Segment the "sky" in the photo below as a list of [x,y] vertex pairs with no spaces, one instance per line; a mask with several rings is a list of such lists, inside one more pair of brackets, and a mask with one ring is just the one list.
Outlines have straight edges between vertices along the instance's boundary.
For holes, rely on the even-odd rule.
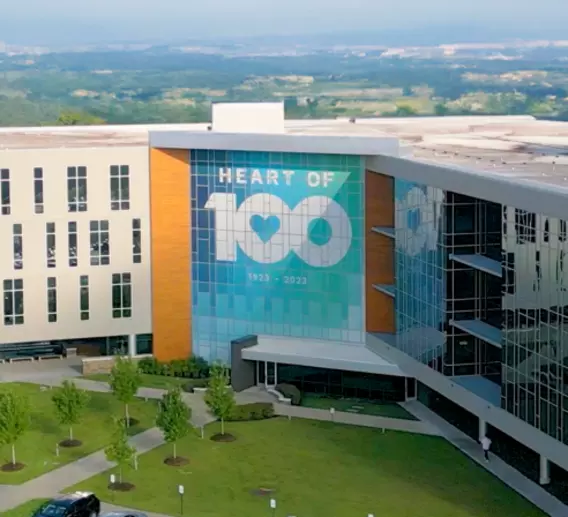
[[502,27],[522,33],[541,34],[545,37],[548,31],[558,31],[568,26],[568,0],[406,0],[224,0],[0,0],[0,41],[19,43],[49,41],[99,40],[94,42],[128,40],[162,40],[202,38],[225,38],[279,34],[299,34],[362,30],[371,31],[394,30],[407,31],[432,27],[459,25],[464,28],[470,25],[495,29]]

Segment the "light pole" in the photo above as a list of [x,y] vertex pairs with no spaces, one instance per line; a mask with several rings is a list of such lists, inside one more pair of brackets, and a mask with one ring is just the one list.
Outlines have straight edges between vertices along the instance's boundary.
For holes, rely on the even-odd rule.
[[178,492],[180,496],[180,515],[183,516],[184,508],[184,491],[185,493],[184,487],[183,485],[179,485],[178,488]]
[[270,508],[272,513],[272,517],[276,516],[275,515],[276,508],[277,504],[275,499],[271,498],[270,501]]

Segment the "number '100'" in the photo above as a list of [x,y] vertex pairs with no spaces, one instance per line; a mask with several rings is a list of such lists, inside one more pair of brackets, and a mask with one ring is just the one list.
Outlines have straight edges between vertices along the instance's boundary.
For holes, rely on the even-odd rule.
[[[205,208],[215,211],[216,260],[234,262],[237,257],[237,245],[249,258],[258,263],[270,264],[280,262],[293,252],[311,267],[330,267],[342,260],[350,248],[352,239],[352,229],[350,221],[344,209],[334,200],[326,196],[312,196],[304,198],[292,209],[280,198],[272,194],[256,194],[249,197],[237,208],[236,194],[213,193],[205,204]],[[310,224],[319,219],[323,219],[328,223],[331,230],[331,237],[327,242],[321,245],[312,242],[309,237]],[[272,231],[262,235],[253,229],[251,221],[255,217],[260,217],[264,223],[272,225]]]

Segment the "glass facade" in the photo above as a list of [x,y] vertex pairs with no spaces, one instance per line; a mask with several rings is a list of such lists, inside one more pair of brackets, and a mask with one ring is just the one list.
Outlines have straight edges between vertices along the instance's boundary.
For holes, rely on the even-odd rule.
[[[501,222],[501,205],[452,192],[446,192],[443,238],[446,260],[446,299],[447,321],[446,330],[447,342],[443,365],[443,374],[451,376],[483,376],[499,384],[501,371],[501,351],[499,347],[465,332],[450,324],[451,321],[480,321],[500,330],[502,317],[501,296],[502,279],[457,261],[451,259],[452,255],[481,256],[500,261],[502,233]],[[498,404],[498,388],[495,399]]]
[[363,343],[364,339],[364,322],[363,299],[364,165],[361,157],[315,154],[193,150],[190,155],[192,203],[192,336],[194,353],[207,359],[228,361],[230,340],[249,334],[267,334]]
[[566,221],[555,219],[509,207],[503,207],[503,251],[504,283],[502,303],[505,313],[503,324],[503,361],[502,406],[510,412],[558,440],[568,444],[568,274],[565,270],[565,261],[568,250]]
[[444,195],[442,190],[396,179],[395,184],[395,238],[396,316],[397,346],[415,359],[427,363],[434,361],[443,354],[444,340],[443,327],[444,322],[445,270],[444,250],[440,245]]

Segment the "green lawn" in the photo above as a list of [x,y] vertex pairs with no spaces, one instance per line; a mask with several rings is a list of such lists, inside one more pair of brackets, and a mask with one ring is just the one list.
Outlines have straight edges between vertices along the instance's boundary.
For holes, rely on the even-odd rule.
[[43,503],[47,502],[47,499],[33,499],[13,509],[9,510],[5,512],[0,512],[0,517],[30,517]]
[[[19,484],[100,449],[106,446],[114,430],[113,418],[122,416],[124,412],[123,405],[116,401],[111,394],[90,392],[90,399],[88,407],[80,424],[74,427],[74,436],[83,442],[82,446],[68,449],[60,448],[60,456],[56,457],[56,444],[67,437],[68,430],[58,424],[51,399],[53,393],[57,388],[41,390],[39,385],[19,383],[1,383],[0,390],[12,389],[19,393],[28,395],[32,406],[31,427],[16,444],[16,460],[27,465],[23,470],[16,472],[0,472],[0,484]],[[155,401],[136,400],[130,407],[130,415],[140,422],[129,429],[129,434],[136,434],[154,426],[157,405]],[[11,462],[11,450],[9,446],[0,446],[0,463]]]
[[416,418],[399,405],[395,403],[391,404],[383,404],[373,403],[356,399],[337,399],[308,394],[303,395],[301,405],[305,407],[328,410],[333,407],[338,411],[401,419],[416,420]]
[[[230,443],[215,443],[206,437],[219,430],[217,422],[208,426],[205,440],[193,435],[179,442],[178,453],[191,459],[189,465],[179,468],[163,465],[164,458],[171,454],[171,446],[163,446],[140,457],[140,470],[125,472],[124,479],[138,486],[131,493],[115,493],[114,502],[118,505],[171,515],[180,515],[180,501],[176,487],[185,485],[185,507],[187,515],[205,517],[271,517],[268,497],[251,493],[258,488],[274,489],[278,516],[293,515],[315,517],[355,517],[370,514],[388,517],[545,517],[543,513],[463,455],[441,438],[389,431],[384,434],[379,430],[309,420],[276,418],[270,420],[227,424],[227,431],[236,435],[237,441]],[[109,476],[107,472],[66,490],[92,490],[105,500],[113,501],[107,488]]]
[[[172,377],[159,375],[141,374],[142,378],[142,387],[168,390],[174,387],[181,387],[192,380],[186,378]],[[110,374],[92,374],[82,377],[88,380],[103,382],[109,382]]]

